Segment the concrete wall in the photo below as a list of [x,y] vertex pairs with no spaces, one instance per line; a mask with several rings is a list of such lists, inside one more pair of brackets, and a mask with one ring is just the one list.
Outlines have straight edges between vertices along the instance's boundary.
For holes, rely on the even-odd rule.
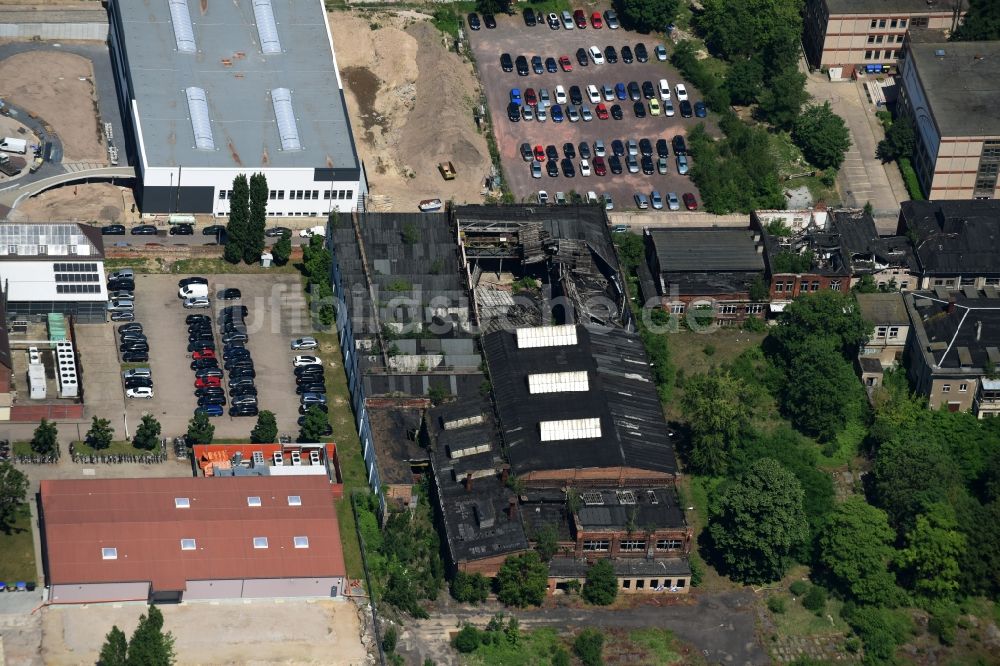
[[344,588],[344,579],[340,577],[322,577],[318,578],[253,579],[244,581],[242,598],[271,598],[294,597],[331,597],[335,594],[342,597]]
[[149,594],[149,582],[133,582],[131,583],[111,583],[72,585],[52,585],[49,594],[49,601],[54,604],[76,604],[123,601],[147,601]]
[[44,40],[65,40],[106,41],[109,29],[106,22],[83,23],[0,23],[0,38],[19,40],[28,40],[37,38]]
[[243,580],[238,579],[234,580],[205,580],[187,581],[187,588],[183,594],[182,600],[232,599],[241,598],[243,589]]

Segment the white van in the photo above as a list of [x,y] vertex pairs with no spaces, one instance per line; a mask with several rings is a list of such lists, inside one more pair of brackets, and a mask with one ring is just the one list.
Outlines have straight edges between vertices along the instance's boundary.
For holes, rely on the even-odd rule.
[[664,101],[670,100],[671,96],[671,92],[670,85],[667,79],[663,78],[660,79],[658,84],[660,99]]
[[186,285],[178,289],[178,296],[184,299],[188,299],[196,297],[208,297],[208,285],[197,283]]

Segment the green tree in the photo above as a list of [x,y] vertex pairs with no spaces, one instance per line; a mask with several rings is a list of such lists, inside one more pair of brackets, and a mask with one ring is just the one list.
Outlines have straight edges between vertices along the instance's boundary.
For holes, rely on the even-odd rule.
[[486,14],[497,14],[502,12],[504,8],[504,4],[503,0],[476,0],[476,7],[479,12]]
[[725,372],[692,375],[685,383],[681,407],[691,430],[690,467],[696,473],[723,477],[729,468],[731,456],[751,418],[752,414],[747,397],[750,389],[742,381]]
[[727,485],[711,508],[708,529],[714,553],[725,571],[734,579],[749,583],[762,583],[780,579],[786,571],[791,555],[808,537],[808,528],[803,509],[803,491],[796,477],[773,459],[765,458],[752,464],[746,473]]
[[402,226],[401,240],[407,245],[415,245],[420,239],[420,232],[416,225],[411,222],[407,222]]
[[100,418],[96,415],[92,417],[92,424],[85,436],[85,440],[88,445],[94,449],[100,450],[108,448],[112,442],[114,433],[109,420]]
[[488,597],[490,587],[490,583],[489,579],[479,573],[469,573],[462,571],[457,571],[450,585],[450,591],[453,597],[458,601],[466,603],[480,603],[485,602]]
[[954,41],[987,41],[1000,39],[1000,5],[994,0],[969,0],[968,10],[962,23],[951,37]]
[[0,529],[5,533],[10,534],[12,524],[16,521],[18,513],[26,498],[29,485],[27,477],[19,470],[8,462],[0,462]]
[[189,423],[186,434],[186,440],[189,445],[200,444],[210,444],[214,437],[215,428],[206,413],[199,411],[189,420]]
[[153,450],[159,446],[159,438],[161,431],[161,425],[150,413],[143,416],[134,436],[133,445],[137,448],[147,450]]
[[535,548],[542,560],[547,561],[551,560],[558,550],[558,534],[556,530],[552,525],[546,524],[541,527],[535,536]]
[[262,173],[256,173],[251,176],[249,183],[249,209],[248,213],[247,232],[243,242],[243,258],[246,264],[253,264],[259,261],[265,246],[265,235],[267,207],[269,192],[266,176]]
[[871,328],[863,319],[851,295],[829,290],[825,290],[798,297],[785,308],[771,334],[781,356],[787,362],[803,353],[810,353],[817,338],[830,337],[837,350],[846,358],[853,358],[860,344],[866,340]]
[[478,648],[481,643],[481,630],[470,624],[465,624],[459,632],[455,636],[452,643],[456,650],[461,653],[466,654],[473,652]]
[[278,431],[275,415],[272,411],[264,410],[259,412],[257,422],[250,434],[251,443],[273,443],[277,437]]
[[536,551],[528,552],[507,557],[496,576],[498,599],[503,603],[510,606],[523,607],[529,605],[541,605],[546,593],[548,584],[548,566],[542,561]]
[[582,596],[588,603],[605,606],[613,603],[616,598],[618,590],[618,582],[611,562],[606,559],[600,559],[588,568],[584,585],[582,589]]
[[850,134],[843,119],[832,111],[829,101],[821,105],[807,106],[795,121],[792,132],[792,139],[802,151],[804,156],[809,163],[821,169],[839,169],[843,161],[846,152],[851,145]]
[[127,666],[127,659],[128,641],[126,635],[115,625],[106,636],[106,640],[101,649],[98,659],[98,666]]
[[43,418],[38,426],[35,430],[29,446],[33,452],[43,456],[48,455],[58,455],[59,451],[58,436],[58,430],[56,424]]
[[715,52],[732,61],[738,58],[759,55],[772,67],[782,68],[794,65],[797,53],[796,48],[802,32],[801,5],[800,0],[703,0],[702,5],[704,10],[697,19],[697,25],[705,34],[709,47]]
[[880,605],[892,605],[899,595],[894,576],[888,566],[895,554],[893,546],[895,534],[889,525],[887,516],[885,512],[867,503],[863,497],[855,495],[850,497],[836,507],[830,515],[818,540],[818,561],[828,575],[835,588],[847,592],[850,597],[862,603]]
[[139,623],[129,642],[126,666],[170,666],[175,662],[174,651],[174,638],[170,632],[163,633],[163,617],[159,608],[154,605],[149,608],[148,615],[144,614],[140,616]]
[[942,599],[953,598],[958,591],[960,574],[959,561],[966,547],[966,538],[959,532],[953,509],[946,503],[936,503],[927,507],[926,513],[917,516],[914,527],[905,533],[905,548],[899,553],[899,561],[905,579],[916,593],[929,599]]
[[809,100],[809,95],[805,88],[805,74],[799,72],[794,63],[776,74],[764,88],[759,95],[759,109],[764,118],[775,127],[788,130],[792,128],[803,106]]
[[274,263],[279,266],[283,266],[287,264],[290,259],[292,250],[291,236],[290,232],[285,231],[277,242],[273,245],[271,250]]
[[829,338],[815,338],[812,351],[798,354],[790,362],[781,406],[798,429],[825,442],[833,440],[845,427],[862,399],[861,388],[852,366],[833,347],[833,341]]
[[604,662],[602,654],[604,643],[604,636],[598,629],[588,628],[580,632],[574,641],[573,646],[573,650],[577,656],[585,666],[602,666]]
[[909,157],[913,154],[916,139],[913,127],[907,119],[899,118],[886,130],[885,138],[878,143],[876,149],[876,156],[884,162],[894,161],[902,157]]
[[308,245],[303,247],[303,264],[306,275],[310,282],[319,282],[328,283],[330,278],[330,272],[332,265],[332,255],[326,247],[325,238],[320,236],[311,236]]
[[765,67],[761,59],[756,57],[741,57],[733,61],[726,76],[725,86],[733,103],[743,105],[749,105],[756,102],[763,85]]
[[627,25],[642,33],[664,30],[665,26],[673,22],[678,10],[679,0],[618,0],[618,5],[623,19]]
[[249,231],[249,184],[245,174],[239,174],[234,179],[230,199],[230,210],[227,228],[227,238],[224,253],[224,259],[231,264],[239,263],[243,258]]
[[936,503],[949,501],[961,484],[959,471],[955,463],[940,444],[920,438],[912,439],[888,440],[878,450],[872,470],[872,490],[875,503],[887,512],[891,524],[898,530],[907,530],[913,525],[917,515],[925,513],[928,507]]
[[327,435],[325,434],[329,426],[327,414],[322,411],[317,405],[312,405],[306,411],[305,418],[300,430],[299,441],[304,442],[321,442]]

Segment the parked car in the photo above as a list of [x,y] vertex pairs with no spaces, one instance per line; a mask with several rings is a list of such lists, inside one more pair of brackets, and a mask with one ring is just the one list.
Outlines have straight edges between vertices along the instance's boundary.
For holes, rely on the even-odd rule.
[[153,225],[139,225],[132,228],[130,233],[133,235],[157,235],[157,228]]
[[476,31],[480,30],[481,26],[481,22],[480,18],[477,13],[473,12],[468,14],[468,20],[467,18],[468,25],[471,30]]
[[227,301],[230,300],[241,300],[241,290],[237,288],[227,288],[220,291],[217,296],[218,299]]
[[639,63],[644,63],[648,61],[648,51],[643,43],[639,43],[635,45],[634,51],[636,59]]
[[662,44],[657,44],[654,48],[654,53],[658,61],[666,61],[668,56],[665,48]]
[[626,64],[630,64],[634,62],[634,58],[633,53],[630,47],[626,45],[622,47],[620,51],[622,62]]
[[543,62],[541,56],[536,55],[531,58],[531,63],[532,71],[536,74],[544,74],[544,69]]
[[194,233],[193,226],[189,224],[179,224],[170,226],[169,235],[193,235]]
[[206,309],[210,307],[210,302],[208,298],[204,296],[199,296],[195,297],[184,299],[183,306],[186,309]]
[[224,408],[220,405],[206,405],[198,407],[194,411],[195,415],[203,414],[210,417],[222,416],[224,413]]
[[182,289],[194,285],[208,285],[208,279],[200,276],[192,276],[190,277],[184,278],[178,281],[178,289]]
[[134,368],[123,371],[123,379],[127,380],[133,378],[151,378],[152,376],[151,369],[147,367],[142,367],[138,368]]
[[603,22],[602,17],[600,12],[596,11],[591,14],[591,24],[594,29],[601,29],[603,26]]
[[683,193],[683,200],[687,209],[691,211],[697,210],[698,207],[696,199],[692,193]]
[[675,135],[672,140],[672,144],[675,155],[686,155],[687,153],[686,145],[684,137],[681,135]]
[[[203,228],[202,235],[209,236],[215,236],[226,233],[226,227],[223,225],[210,225]],[[265,231],[265,235],[268,235],[268,231]]]
[[684,100],[679,102],[679,109],[682,117],[689,118],[693,116],[693,109],[691,104],[688,100]]
[[497,25],[494,15],[490,14],[485,14],[483,18],[483,22],[487,29],[495,29]]
[[305,405],[315,404],[319,403],[326,404],[327,400],[326,395],[322,393],[306,393],[301,395],[300,400],[300,404]]
[[192,360],[190,364],[191,369],[195,371],[208,368],[215,368],[219,367],[218,359],[213,357],[211,358],[203,358]]
[[623,120],[623,112],[621,106],[617,104],[613,104],[610,110],[611,116],[614,120]]
[[112,225],[101,226],[101,235],[125,235],[125,226],[120,224],[112,224]]
[[526,27],[534,27],[536,24],[536,17],[535,12],[531,7],[526,7],[523,11],[523,19]]
[[107,306],[108,312],[130,311],[128,312],[134,311],[134,302],[129,299],[116,299],[108,302]]
[[199,397],[196,404],[200,407],[210,405],[225,405],[227,402],[226,396],[223,394],[219,395],[211,395]]
[[527,58],[523,55],[519,55],[515,60],[515,67],[518,75],[522,76],[526,76],[529,74],[529,70]]
[[678,174],[683,175],[687,175],[689,170],[688,163],[686,155],[677,155],[676,159],[677,165]]
[[149,357],[148,352],[138,351],[130,351],[121,353],[121,360],[125,363],[141,363],[149,361]]
[[193,360],[216,359],[215,351],[206,348],[196,352],[195,351],[192,355]]
[[217,367],[213,368],[206,368],[200,369],[195,372],[195,377],[197,378],[214,377],[223,377],[223,371]]
[[679,201],[676,193],[672,192],[667,192],[667,204],[670,211],[676,211],[680,209]]
[[545,65],[547,73],[556,73],[558,70],[558,65],[556,59],[553,57],[548,57],[545,61]]
[[318,341],[313,337],[307,337],[298,338],[292,341],[290,346],[291,350],[307,350],[316,349],[318,346]]
[[144,387],[153,388],[153,383],[150,378],[140,377],[132,377],[124,380],[124,385],[126,389],[133,388]]
[[132,388],[126,389],[125,394],[126,398],[133,399],[152,399],[154,396],[154,392],[152,387],[136,387]]
[[571,72],[573,69],[572,63],[569,57],[565,55],[559,57],[559,64],[563,72]]
[[[281,237],[287,234],[292,234],[291,229],[286,227],[278,226],[267,228],[264,233],[266,237]],[[504,54],[507,55],[509,59],[509,54]]]
[[215,344],[213,340],[197,340],[189,342],[187,350],[190,353],[204,349],[208,349],[215,350]]
[[696,117],[703,118],[707,117],[707,107],[703,101],[697,101],[694,105],[694,114]]
[[604,12],[604,16],[606,24],[609,29],[617,29],[621,26],[616,13],[613,9],[609,9]]
[[648,208],[649,204],[648,200],[645,194],[639,193],[635,193],[634,198],[637,208],[641,210],[644,210]]
[[221,377],[202,377],[196,379],[194,383],[195,388],[203,388],[213,386],[221,386]]
[[229,410],[229,415],[233,417],[248,417],[257,416],[259,412],[257,405],[234,405]]
[[676,97],[678,101],[685,101],[689,99],[686,87],[683,83],[677,83],[675,89]]
[[650,201],[653,209],[657,209],[658,210],[663,208],[663,201],[662,197],[658,191],[654,190],[650,194]]
[[190,314],[185,317],[185,323],[190,325],[196,322],[211,322],[211,318],[209,315],[201,314]]
[[108,296],[109,300],[134,300],[134,292],[126,290],[116,290],[114,291],[109,291]]
[[608,64],[616,64],[618,61],[618,55],[616,49],[610,45],[606,47],[604,52],[605,60]]

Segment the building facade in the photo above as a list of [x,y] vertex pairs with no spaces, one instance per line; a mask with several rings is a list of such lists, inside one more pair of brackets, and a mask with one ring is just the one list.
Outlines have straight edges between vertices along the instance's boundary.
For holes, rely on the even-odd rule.
[[331,211],[350,212],[367,190],[363,168],[356,151],[325,9],[321,0],[286,3],[252,0],[197,5],[184,0],[141,3],[112,0],[108,5],[110,24],[109,42],[126,135],[128,160],[137,170],[136,198],[144,214],[191,213],[228,214],[234,177],[264,172],[269,186],[268,216],[325,216]]
[[858,358],[863,384],[869,391],[881,385],[884,370],[901,365],[910,331],[910,322],[901,292],[891,293],[859,293],[856,297],[860,313],[863,319],[872,325],[867,341],[859,350]]
[[842,68],[845,79],[855,70],[873,70],[876,66],[879,72],[893,69],[900,57],[907,31],[911,28],[924,28],[938,30],[953,30],[964,13],[952,0],[806,0],[804,11],[804,47],[810,66],[814,68]]

